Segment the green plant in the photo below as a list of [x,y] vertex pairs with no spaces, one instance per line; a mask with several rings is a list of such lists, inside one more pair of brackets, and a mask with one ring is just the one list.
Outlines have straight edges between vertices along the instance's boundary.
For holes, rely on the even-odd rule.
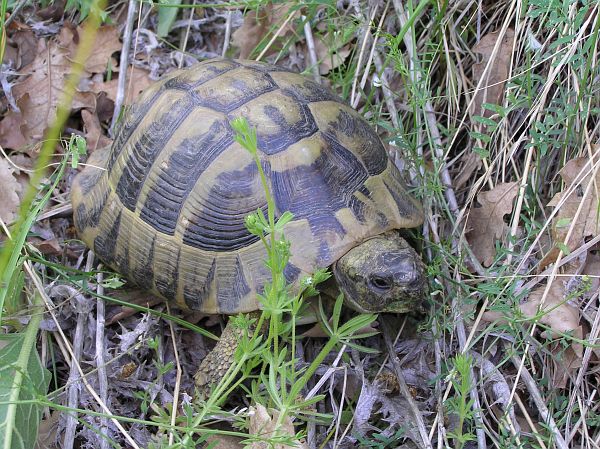
[[[363,349],[352,340],[373,335],[372,333],[358,334],[359,330],[367,326],[375,319],[375,315],[360,315],[342,324],[340,320],[343,299],[340,295],[335,302],[330,325],[329,318],[321,307],[320,317],[329,335],[329,339],[311,363],[305,369],[298,369],[295,348],[298,337],[295,332],[296,321],[301,311],[303,298],[317,294],[316,286],[330,276],[326,270],[318,270],[311,276],[302,280],[299,289],[294,289],[287,283],[283,273],[290,257],[290,243],[284,237],[284,227],[294,216],[286,211],[276,218],[276,208],[258,153],[256,131],[250,128],[245,119],[236,119],[231,124],[236,133],[236,141],[252,155],[255,161],[267,200],[267,216],[260,209],[246,218],[246,225],[249,231],[260,238],[267,252],[266,264],[271,273],[271,280],[264,287],[264,291],[259,297],[262,310],[258,318],[242,315],[230,318],[234,325],[244,330],[235,357],[235,362],[202,405],[201,409],[195,416],[189,432],[181,443],[185,447],[208,415],[220,412],[219,406],[224,402],[230,392],[252,375],[253,370],[258,369],[259,374],[253,378],[252,386],[248,391],[253,403],[264,405],[267,409],[274,408],[278,413],[276,429],[290,416],[318,416],[310,408],[322,397],[318,396],[304,400],[300,398],[301,392],[324,359],[337,345],[344,344]],[[289,441],[290,435],[274,435],[269,441]],[[264,329],[263,325],[269,329],[264,336],[262,332],[252,332],[252,329]],[[265,386],[265,392],[261,391],[260,385]],[[283,342],[288,343],[289,351]]]
[[463,449],[468,441],[475,441],[473,417],[473,401],[470,397],[471,390],[473,388],[470,371],[473,361],[470,356],[464,354],[460,354],[453,358],[453,368],[449,377],[451,383],[454,391],[454,396],[448,399],[444,404],[446,410],[455,416],[456,420],[453,430],[448,431],[448,437],[452,439],[455,443],[452,447],[459,449]]

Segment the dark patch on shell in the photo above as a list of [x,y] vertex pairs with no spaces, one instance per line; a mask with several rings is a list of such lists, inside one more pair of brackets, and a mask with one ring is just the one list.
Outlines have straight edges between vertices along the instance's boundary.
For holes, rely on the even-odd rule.
[[150,123],[137,141],[128,143],[132,146],[132,150],[125,165],[117,186],[116,192],[122,203],[128,210],[135,211],[137,200],[151,166],[162,149],[188,115],[193,109],[192,104],[185,99],[174,103],[172,110],[168,111]]
[[228,125],[221,121],[212,123],[207,133],[185,139],[170,155],[167,161],[166,168],[159,168],[158,180],[148,194],[144,205],[141,211],[140,218],[157,230],[168,235],[174,235],[180,213],[187,198],[200,176],[221,153],[233,143],[233,136]]
[[267,206],[259,179],[258,170],[255,164],[252,162],[241,170],[222,173],[218,176],[204,202],[202,210],[195,212],[186,229],[183,238],[185,244],[208,251],[226,252],[238,250],[259,241],[258,237],[249,233],[245,225],[245,218],[259,208],[266,214]]
[[111,227],[107,233],[103,235],[101,234],[96,237],[94,241],[94,251],[98,256],[102,260],[109,264],[112,264],[114,260],[116,244],[119,234],[119,229],[121,221],[121,212],[120,210]]
[[184,283],[183,288],[183,296],[186,304],[190,310],[202,310],[202,305],[208,294],[215,277],[216,267],[216,258],[212,260],[212,264],[205,278],[199,280],[197,275],[191,277],[188,282]]
[[271,105],[265,106],[263,111],[272,121],[278,125],[280,132],[274,135],[265,134],[261,133],[259,127],[257,135],[258,146],[261,151],[269,156],[285,150],[291,145],[305,138],[312,136],[318,131],[318,127],[310,110],[305,104],[298,104],[302,119],[296,123],[288,123],[283,113],[278,107]]

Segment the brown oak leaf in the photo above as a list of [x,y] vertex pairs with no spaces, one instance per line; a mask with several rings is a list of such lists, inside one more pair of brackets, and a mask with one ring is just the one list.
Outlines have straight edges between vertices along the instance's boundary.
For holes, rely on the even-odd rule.
[[[268,410],[262,405],[250,406],[249,434],[261,437],[267,439],[275,435],[291,437],[293,439],[296,434],[293,424],[289,416],[284,419],[280,426],[277,426],[279,412],[273,409]],[[269,448],[280,449],[290,449],[293,447],[301,449],[308,449],[306,443],[295,440],[293,446],[282,444],[269,445],[267,442],[259,441],[253,442],[250,446],[251,449],[265,449]]]
[[[572,251],[584,243],[585,238],[595,236],[600,233],[600,217],[598,209],[599,195],[596,189],[600,187],[600,170],[596,171],[595,176],[591,177],[592,166],[586,156],[568,161],[559,172],[565,184],[564,190],[556,194],[548,204],[549,207],[558,208],[557,212],[552,222],[551,234],[555,244],[564,245]],[[540,269],[556,261],[561,248],[554,246],[540,263]],[[593,180],[595,184],[590,187],[588,195],[584,196],[589,183]],[[565,241],[568,231],[573,227],[569,240]],[[581,210],[575,222],[574,220],[576,213],[581,205]]]
[[[564,283],[556,279],[551,285],[543,304],[542,299],[546,286],[542,285],[532,291],[526,301],[518,306],[524,316],[530,319],[539,318],[538,322],[546,328],[541,334],[548,339],[559,338],[563,335],[568,334],[579,340],[583,339],[583,329],[580,324],[580,313],[578,309],[566,302],[566,295]],[[561,388],[565,387],[571,373],[580,367],[583,354],[583,348],[581,344],[572,342],[569,346],[565,347],[559,343],[549,346],[549,350],[556,356],[552,358],[554,364],[553,381],[555,387]],[[482,319],[489,322],[496,321],[506,323],[506,317],[499,312],[488,311],[483,314]]]
[[[57,106],[62,97],[64,87],[71,70],[72,63],[68,48],[63,45],[68,40],[73,38],[73,31],[68,27],[64,27],[61,31],[58,39],[47,41],[43,39],[39,40],[35,59],[21,71],[26,77],[14,86],[13,93],[23,119],[20,129],[25,139],[30,143],[41,140],[47,127],[51,123],[55,116]],[[76,110],[86,107],[93,108],[95,104],[95,96],[90,92],[81,92],[77,91],[73,98],[72,109]]]
[[[125,100],[125,104],[131,104],[139,95],[145,89],[155,82],[155,81],[150,78],[150,73],[143,69],[136,67],[128,68],[128,75],[126,87],[126,92],[127,96]],[[106,97],[114,102],[115,101],[118,87],[118,78],[113,78],[112,80],[104,82],[105,81],[95,81],[91,83],[90,88],[95,93],[106,92]]]
[[[122,45],[119,39],[119,32],[116,27],[109,25],[105,25],[100,27],[97,31],[92,50],[90,55],[86,61],[84,68],[87,73],[105,73],[110,63],[110,67],[113,72],[118,71],[118,65],[116,60],[111,56],[116,52],[121,50]],[[79,27],[77,32],[81,34],[83,28]],[[70,52],[74,55],[75,48]]]
[[[481,89],[476,92],[473,102],[473,114],[477,115],[489,117],[494,113],[487,109],[483,109],[483,103],[501,104],[504,93],[504,86],[507,79],[510,66],[513,44],[514,34],[514,30],[509,28],[504,35],[497,51],[495,55],[493,52],[494,48],[500,36],[500,31],[491,32],[482,37],[480,41],[473,46],[472,51],[481,54],[483,61],[473,64],[473,81],[477,84],[483,79]],[[491,64],[484,78],[484,76],[484,71],[489,62]]]
[[[289,15],[292,3],[275,4],[268,2],[256,10],[249,11],[245,16],[242,26],[235,31],[232,35],[232,45],[240,49],[239,59],[247,59],[262,40],[268,34],[272,31],[274,33],[285,21]],[[290,20],[279,34],[280,38],[294,31],[294,27]],[[278,51],[281,46],[276,45],[271,48],[270,53]]]
[[98,117],[96,114],[84,108],[81,112],[84,128],[85,136],[87,144],[87,149],[91,152],[98,148],[109,146],[112,142],[112,140],[106,136],[103,130]]
[[13,174],[13,168],[5,158],[0,157],[0,217],[5,224],[9,224],[14,221],[20,204],[19,195],[21,191],[21,186]]
[[496,253],[495,248],[495,244],[496,240],[504,238],[507,232],[508,228],[504,221],[504,216],[512,211],[513,205],[513,201],[518,192],[518,184],[514,182],[510,183],[497,184],[496,187],[489,191],[479,193],[477,197],[479,203],[481,207],[471,209],[467,222],[467,227],[468,231],[466,236],[474,254],[481,263],[485,266],[490,266],[494,259]]
[[9,110],[0,123],[0,145],[4,148],[18,150],[23,148],[28,143],[21,129],[23,122],[22,113]]

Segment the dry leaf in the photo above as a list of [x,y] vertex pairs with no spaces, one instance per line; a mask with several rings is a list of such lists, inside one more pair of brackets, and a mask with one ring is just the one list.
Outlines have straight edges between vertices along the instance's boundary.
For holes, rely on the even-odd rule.
[[[127,97],[124,104],[131,104],[139,95],[142,91],[155,82],[155,81],[150,78],[150,73],[143,69],[137,67],[133,67],[133,70],[129,69],[126,87]],[[93,92],[98,93],[105,92],[108,99],[114,101],[115,103],[118,86],[118,78],[114,78],[107,82],[92,82],[90,88]]]
[[[600,216],[597,209],[599,198],[597,188],[600,184],[600,177],[598,171],[593,179],[590,172],[592,164],[588,164],[588,158],[583,157],[569,160],[559,172],[565,184],[564,191],[556,194],[548,204],[548,207],[559,208],[552,222],[552,238],[555,244],[561,243],[567,246],[571,251],[577,248],[584,242],[585,238],[595,236],[600,233]],[[554,263],[560,251],[559,247],[554,247],[543,259],[540,263],[540,270],[549,264]],[[594,178],[596,184],[591,187],[587,196],[583,197],[588,185]],[[573,229],[569,241],[565,242],[566,235],[573,224]],[[573,220],[581,204],[581,211],[574,224]],[[577,185],[568,196],[565,196],[570,187]]]
[[[116,27],[109,25],[105,25],[99,28],[97,32],[91,53],[86,61],[84,69],[89,73],[103,73],[107,70],[109,63],[113,72],[118,70],[118,65],[116,60],[111,56],[116,52],[121,50],[122,45],[119,39],[119,33]],[[82,28],[78,27],[77,31],[81,35]],[[71,52],[74,56],[75,45]]]
[[328,36],[315,36],[315,50],[319,64],[319,72],[322,76],[328,74],[331,70],[336,68],[343,64],[351,52],[349,45],[342,46],[341,48],[336,48],[332,45],[330,45],[325,41],[332,41],[326,37]]
[[[258,9],[248,12],[244,18],[243,25],[232,34],[232,45],[240,49],[239,59],[247,59],[251,54],[255,48],[267,34],[272,34],[281,27],[289,15],[292,3],[274,4],[269,2]],[[282,37],[294,31],[293,24],[289,21],[278,36]],[[273,45],[268,54],[278,51],[280,47]],[[272,33],[269,32],[274,29]]]
[[[23,121],[20,128],[26,142],[40,141],[47,127],[54,118],[58,103],[62,96],[64,87],[71,70],[71,59],[68,49],[65,44],[74,39],[73,31],[68,27],[62,27],[58,40],[46,42],[43,38],[38,41],[37,52],[35,59],[20,71],[28,76],[13,87],[13,94],[21,111]],[[73,98],[72,109],[79,109],[86,107],[94,108],[95,98],[92,93],[77,91]]]
[[44,240],[36,239],[34,238],[29,240],[41,253],[50,256],[58,256],[63,254],[63,249],[60,244],[58,240],[55,238]]
[[37,39],[30,29],[28,29],[15,31],[11,36],[11,40],[17,47],[17,55],[15,67],[19,68],[30,64],[35,58],[37,46]]
[[11,224],[16,218],[20,203],[19,198],[19,194],[21,191],[21,186],[13,174],[13,168],[6,159],[0,157],[0,217],[5,224]]
[[483,76],[485,68],[491,60],[490,66],[481,85],[481,89],[477,91],[473,103],[473,114],[483,116],[489,117],[494,113],[481,107],[485,103],[501,104],[504,92],[504,85],[508,77],[512,52],[514,35],[514,30],[508,28],[495,55],[493,53],[494,48],[499,37],[500,31],[491,32],[482,37],[480,41],[472,47],[472,51],[482,55],[482,61],[473,65],[473,80],[477,85]]
[[462,164],[459,172],[456,177],[453,184],[455,190],[459,190],[465,183],[471,179],[473,173],[480,168],[482,161],[480,156],[474,152],[470,151],[463,154],[461,158]]
[[49,6],[45,7],[36,11],[37,16],[46,21],[57,21],[61,20],[64,14],[64,10],[66,2],[66,0],[57,0],[52,2]]
[[593,294],[600,289],[600,255],[594,252],[587,255],[586,263],[582,271],[582,275],[588,275],[590,282],[590,287],[587,294]]
[[471,208],[467,222],[467,239],[477,259],[486,267],[491,265],[496,254],[495,247],[495,241],[504,238],[508,230],[508,226],[504,223],[504,216],[512,211],[513,205],[513,201],[518,192],[518,184],[514,182],[510,183],[498,184],[495,188],[489,191],[479,193],[477,198],[481,208]]
[[21,126],[23,123],[22,113],[9,110],[2,121],[0,121],[0,144],[3,148],[17,150],[22,149],[28,143],[21,130]]
[[[541,286],[533,290],[526,301],[518,306],[525,317],[532,319],[539,316],[539,322],[549,328],[541,334],[548,339],[559,338],[562,334],[571,333],[575,339],[583,339],[583,328],[579,325],[580,319],[580,311],[566,302],[564,284],[560,281],[554,281],[549,290],[543,305],[541,302],[546,286]],[[549,348],[556,355],[552,359],[555,364],[555,369],[553,375],[554,385],[559,388],[564,388],[571,373],[581,366],[583,351],[582,345],[578,343],[573,343],[565,349],[561,343]],[[487,311],[483,313],[482,320],[490,322],[495,321],[506,322],[505,316],[498,312]]]
[[244,449],[244,444],[242,444],[243,439],[242,438],[226,435],[211,435],[206,438],[206,443],[213,449]]
[[[277,430],[275,427],[277,423],[279,413],[274,410],[269,411],[263,406],[259,404],[250,408],[249,433],[254,436],[258,436],[267,439],[277,434],[279,436],[288,436],[294,438],[296,434],[292,423],[290,417],[286,417],[281,425]],[[272,446],[265,442],[255,441],[250,446],[251,449],[265,449],[269,448],[278,449],[288,449],[293,447],[301,449],[309,449],[305,442],[295,441],[295,446],[291,446],[280,444],[276,444]]]
[[81,112],[88,151],[93,151],[99,148],[109,146],[113,141],[105,135],[98,116],[94,113],[84,108]]
[[[540,322],[548,326],[552,332],[546,334],[547,338],[555,338],[566,333],[572,332],[575,337],[581,339],[583,334],[582,328],[579,324],[580,318],[580,314],[578,309],[565,302],[565,287],[561,281],[554,281],[550,287],[542,308]],[[526,317],[531,318],[535,317],[538,311],[546,287],[545,285],[537,288],[531,292],[527,301],[520,305],[520,309]],[[582,356],[582,348],[580,344],[574,344],[573,347],[577,347],[576,351],[578,355]]]

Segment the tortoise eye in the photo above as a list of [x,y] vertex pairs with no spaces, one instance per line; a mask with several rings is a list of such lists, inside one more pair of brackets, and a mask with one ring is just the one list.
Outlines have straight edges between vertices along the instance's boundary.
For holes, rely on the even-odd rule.
[[390,278],[378,276],[372,276],[369,280],[370,283],[375,289],[380,290],[387,290],[391,289],[392,285],[392,281]]

